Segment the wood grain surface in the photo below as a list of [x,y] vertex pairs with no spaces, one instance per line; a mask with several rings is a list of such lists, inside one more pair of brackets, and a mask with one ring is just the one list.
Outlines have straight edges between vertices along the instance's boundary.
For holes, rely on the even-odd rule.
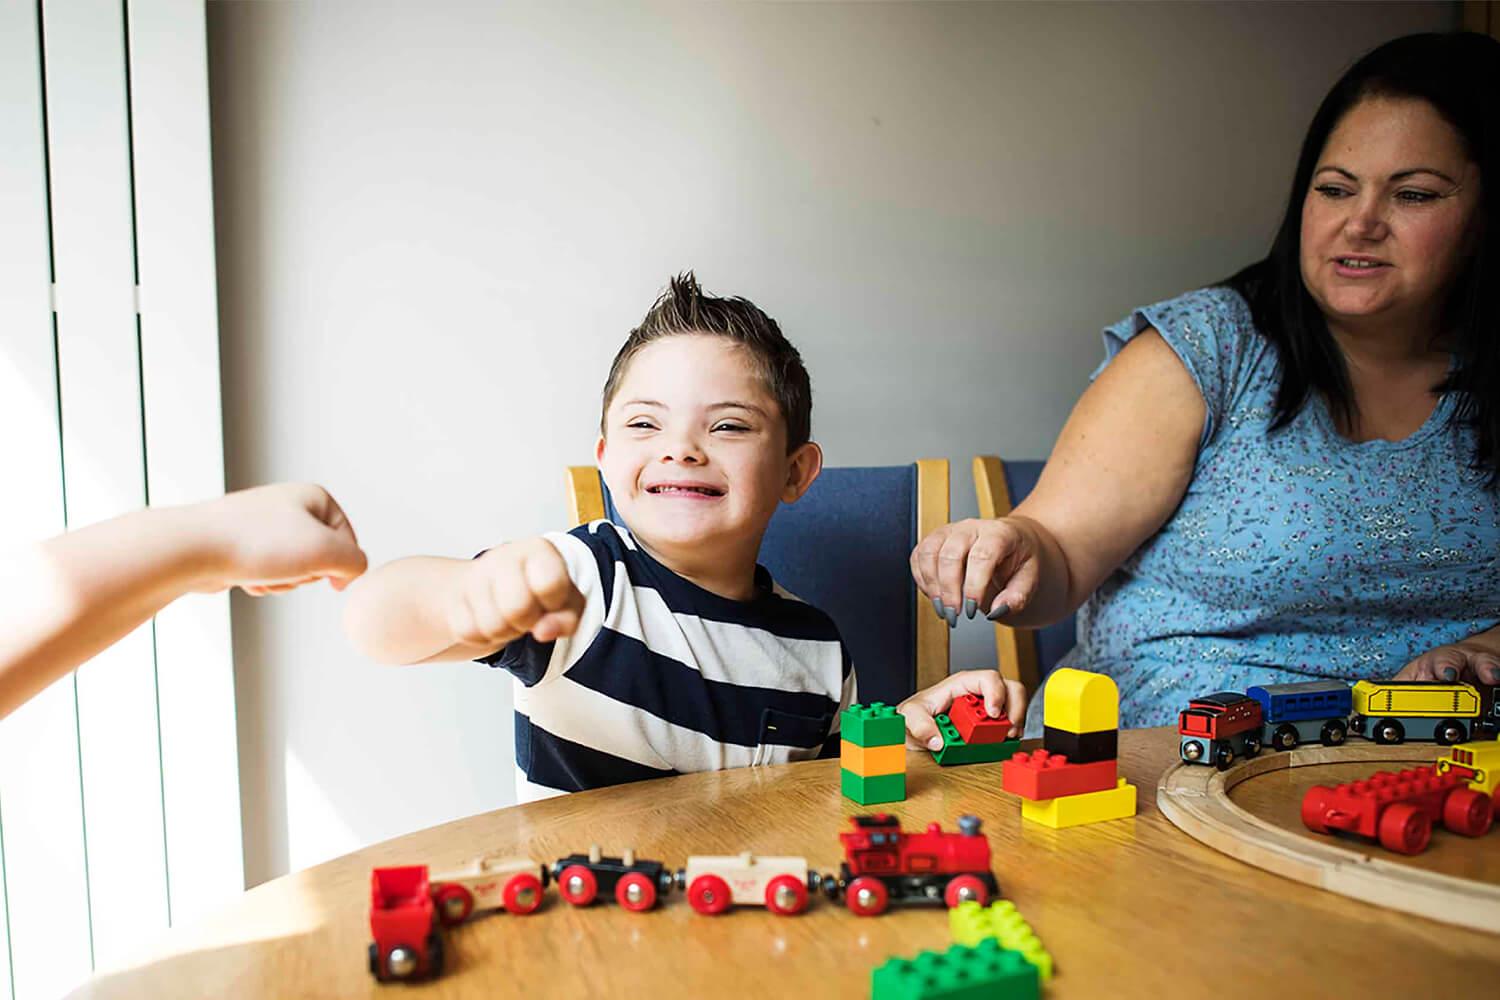
[[[805,914],[788,918],[745,907],[716,918],[697,915],[676,892],[658,910],[637,916],[610,904],[577,910],[559,901],[553,888],[541,910],[527,917],[496,913],[447,932],[450,969],[441,980],[423,986],[378,986],[365,972],[370,867],[424,862],[442,871],[486,852],[522,853],[546,862],[599,842],[609,854],[633,845],[641,856],[679,867],[690,853],[803,854],[817,871],[833,869],[842,856],[835,836],[861,808],[838,795],[838,760],[706,773],[593,791],[488,813],[404,836],[256,887],[212,918],[173,930],[134,967],[97,976],[75,995],[82,997],[619,997],[624,998],[869,997],[870,970],[888,957],[949,946],[946,913],[935,909],[894,910],[878,918],[857,918],[820,897]],[[1018,799],[1000,790],[1000,765],[938,768],[923,750],[908,753],[908,799],[886,808],[914,827],[973,811],[984,819],[1000,884],[1054,955],[1058,972],[1045,992],[1050,998],[1336,996],[1405,998],[1486,995],[1500,979],[1500,937],[1370,906],[1266,873],[1214,851],[1177,830],[1156,810],[1154,790],[1162,773],[1176,761],[1176,731],[1157,729],[1121,733],[1121,772],[1140,789],[1138,817],[1058,832],[1021,821]],[[1432,853],[1430,862],[1495,881],[1500,833]],[[1279,804],[1281,791],[1267,787],[1252,793]]]

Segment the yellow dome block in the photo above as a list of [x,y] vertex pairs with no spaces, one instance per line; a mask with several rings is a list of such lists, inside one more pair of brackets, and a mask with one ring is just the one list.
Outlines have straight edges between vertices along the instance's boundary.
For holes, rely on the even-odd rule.
[[1114,680],[1106,675],[1070,668],[1059,668],[1046,679],[1044,702],[1044,723],[1048,727],[1081,734],[1119,728],[1119,692]]

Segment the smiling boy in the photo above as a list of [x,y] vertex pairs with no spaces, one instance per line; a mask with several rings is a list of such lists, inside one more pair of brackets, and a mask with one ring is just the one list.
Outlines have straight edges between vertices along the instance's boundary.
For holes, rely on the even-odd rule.
[[350,590],[345,626],[354,644],[378,662],[408,663],[471,659],[508,669],[515,679],[518,794],[523,801],[575,790],[699,770],[777,763],[838,752],[837,713],[855,699],[852,667],[832,619],[777,587],[756,560],[763,533],[779,503],[799,500],[822,469],[822,451],[810,439],[811,383],[798,353],[771,318],[745,299],[706,296],[690,272],[674,280],[619,350],[606,382],[596,457],[625,529],[606,521],[492,548],[472,560],[412,556],[371,571]]

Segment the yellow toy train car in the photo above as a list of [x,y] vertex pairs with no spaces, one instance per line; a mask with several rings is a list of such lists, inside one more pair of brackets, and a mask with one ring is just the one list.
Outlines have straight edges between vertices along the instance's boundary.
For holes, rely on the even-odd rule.
[[1474,738],[1484,718],[1483,698],[1478,688],[1466,683],[1438,683],[1415,681],[1360,681],[1353,685],[1351,728],[1357,735],[1367,737],[1379,744],[1399,744],[1408,739],[1429,740],[1443,746],[1450,746]]

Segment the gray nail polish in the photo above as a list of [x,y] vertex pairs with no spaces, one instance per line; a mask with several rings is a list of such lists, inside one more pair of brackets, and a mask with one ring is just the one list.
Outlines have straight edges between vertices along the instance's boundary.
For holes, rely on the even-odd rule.
[[966,618],[970,619],[974,618],[978,608],[978,602],[974,599],[966,599],[964,607]]
[[1487,672],[1490,684],[1500,684],[1500,669],[1494,668],[1489,668]]
[[944,610],[946,619],[948,623],[949,628],[952,629],[956,627],[958,613],[958,609],[945,606]]
[[931,599],[935,612],[940,619],[945,617],[944,615],[942,602],[939,598],[933,597]]
[[1451,667],[1444,667],[1442,671],[1442,676],[1445,681],[1451,682],[1457,680],[1457,671]]
[[1010,608],[1008,604],[1002,603],[992,611],[986,615],[987,620],[992,621],[996,621],[1006,615],[1010,612]]

